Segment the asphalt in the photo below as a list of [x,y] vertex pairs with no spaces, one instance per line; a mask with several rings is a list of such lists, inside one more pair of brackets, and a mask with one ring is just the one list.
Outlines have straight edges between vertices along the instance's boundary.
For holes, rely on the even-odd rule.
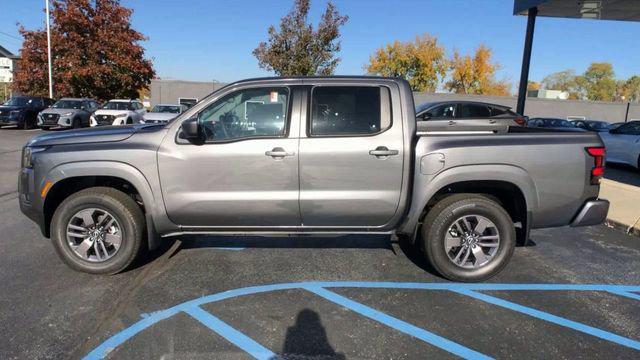
[[[481,289],[452,284],[434,274],[417,250],[408,244],[383,236],[368,236],[280,238],[187,236],[174,238],[138,262],[131,270],[114,276],[86,275],[67,268],[57,257],[49,241],[41,236],[36,226],[20,213],[15,192],[22,144],[40,131],[0,130],[0,359],[53,359],[103,355],[116,359],[238,359],[282,357],[292,359],[411,359],[464,357],[525,358],[640,358],[640,239],[603,226],[532,231],[530,246],[518,247],[508,268]],[[625,177],[635,180],[637,173],[622,168]],[[565,285],[591,284],[591,287],[569,288]],[[552,284],[549,289],[534,284]]]

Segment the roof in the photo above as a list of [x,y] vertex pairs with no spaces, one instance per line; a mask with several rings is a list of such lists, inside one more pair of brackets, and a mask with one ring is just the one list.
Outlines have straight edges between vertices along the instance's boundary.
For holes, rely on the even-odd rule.
[[8,50],[0,45],[0,57],[3,57],[18,60],[20,57],[12,53]]
[[108,101],[111,102],[129,102],[138,101],[139,103],[139,100],[135,99],[112,99]]
[[61,98],[58,100],[73,101],[95,101],[95,100],[88,98],[80,98],[64,97],[65,98]]
[[595,19],[602,20],[633,21],[640,21],[640,1],[636,0],[535,0],[514,0],[514,15],[528,15],[528,9],[537,7],[538,11],[537,16],[567,18]]
[[429,102],[421,104],[416,107],[416,111],[419,112],[431,107],[444,104],[456,103],[457,104],[473,104],[486,105],[498,108],[507,109],[511,109],[511,107],[503,105],[477,101],[459,100],[441,100],[443,101]]

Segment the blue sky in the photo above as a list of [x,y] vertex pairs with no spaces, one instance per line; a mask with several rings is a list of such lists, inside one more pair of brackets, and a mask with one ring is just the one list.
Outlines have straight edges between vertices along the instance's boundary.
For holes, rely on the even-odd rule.
[[[147,0],[124,0],[123,4],[134,9],[133,26],[150,38],[145,44],[148,57],[153,58],[158,77],[207,81],[214,79],[225,82],[256,76],[270,75],[258,68],[256,59],[250,54],[260,41],[266,40],[268,25],[279,23],[279,19],[290,10],[293,0],[195,0],[191,1]],[[464,53],[471,52],[482,42],[494,50],[494,59],[503,66],[498,75],[516,84],[519,78],[526,18],[512,15],[513,0],[334,0],[340,12],[349,15],[350,21],[342,28],[342,60],[336,74],[362,74],[370,54],[377,48],[396,39],[404,41],[411,40],[418,34],[427,33],[437,36],[450,55],[454,48]],[[617,77],[624,78],[640,73],[640,23],[566,19],[538,18],[535,36],[530,79],[540,80],[549,73],[570,68],[582,73],[592,61],[607,61],[613,64]],[[0,44],[17,53],[20,46],[16,25],[17,21],[30,28],[43,26],[43,0],[3,0],[0,15]],[[325,0],[312,0],[311,19],[316,22],[325,6]]]

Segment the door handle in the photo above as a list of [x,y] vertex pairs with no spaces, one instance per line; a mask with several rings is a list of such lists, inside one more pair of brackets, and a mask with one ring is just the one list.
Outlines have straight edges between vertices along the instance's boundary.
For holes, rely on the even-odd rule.
[[383,157],[396,155],[400,154],[398,150],[389,150],[387,147],[383,146],[378,146],[375,150],[371,150],[370,149],[369,154],[377,157]]
[[456,123],[456,121],[451,120],[447,123],[450,125],[455,125]]
[[270,156],[274,158],[283,158],[286,156],[291,156],[295,155],[295,152],[289,152],[285,151],[282,147],[275,147],[270,151],[266,151],[265,154],[266,156]]

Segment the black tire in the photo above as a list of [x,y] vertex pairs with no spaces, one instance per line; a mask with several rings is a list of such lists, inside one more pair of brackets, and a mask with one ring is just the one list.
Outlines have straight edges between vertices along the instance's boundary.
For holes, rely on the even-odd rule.
[[78,119],[77,117],[72,119],[72,128],[75,129],[80,127],[80,123],[79,118]]
[[[134,261],[141,251],[145,232],[145,218],[143,212],[133,199],[124,193],[113,188],[101,187],[93,187],[78,192],[65,199],[56,210],[52,219],[51,228],[51,235],[54,248],[63,261],[73,269],[83,272],[97,274],[113,274],[123,271]],[[67,242],[66,229],[70,220],[77,212],[89,208],[96,208],[108,211],[122,227],[122,243],[113,257],[101,262],[92,262],[84,259],[76,254]]]
[[29,130],[31,127],[29,122],[29,118],[28,114],[26,115],[25,116],[23,122],[23,130]]
[[[516,242],[516,234],[512,219],[506,211],[495,201],[487,197],[477,194],[456,194],[447,197],[438,202],[428,213],[424,219],[421,233],[424,251],[428,262],[444,277],[452,281],[467,282],[477,282],[486,280],[494,276],[504,269],[513,254]],[[445,246],[445,236],[455,221],[465,215],[478,215],[484,217],[494,223],[500,236],[499,243],[494,255],[487,263],[476,268],[464,268],[453,263],[447,254]]]

